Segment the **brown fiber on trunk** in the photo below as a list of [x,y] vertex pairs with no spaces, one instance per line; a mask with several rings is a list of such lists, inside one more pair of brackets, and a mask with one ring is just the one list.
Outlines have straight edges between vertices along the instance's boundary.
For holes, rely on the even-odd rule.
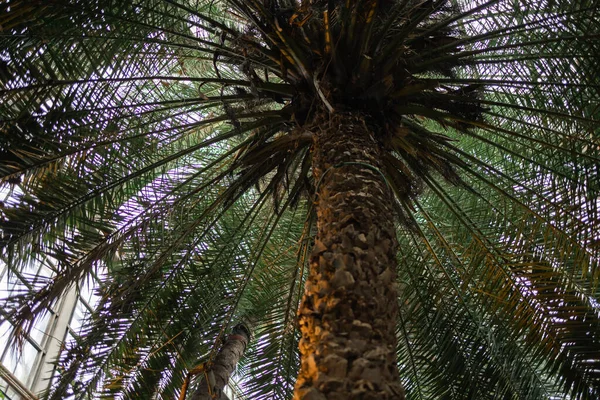
[[320,124],[314,129],[313,164],[315,181],[318,185],[316,206],[318,231],[311,257],[309,275],[299,313],[301,368],[295,388],[294,400],[405,399],[396,363],[396,338],[395,331],[398,311],[396,282],[396,258],[397,241],[394,227],[393,196],[380,172],[381,149],[362,118],[356,114],[333,114],[323,116]]

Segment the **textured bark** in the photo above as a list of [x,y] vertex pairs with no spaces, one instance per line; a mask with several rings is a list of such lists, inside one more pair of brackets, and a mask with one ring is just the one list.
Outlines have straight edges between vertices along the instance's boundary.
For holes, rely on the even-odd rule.
[[215,359],[207,374],[202,376],[202,380],[200,384],[192,397],[192,400],[228,400],[228,397],[222,391],[228,383],[229,379],[239,360],[246,348],[249,338],[244,329],[234,329],[234,333],[229,335]]
[[315,180],[318,184],[317,193],[317,218],[318,230],[311,258],[310,271],[299,313],[301,368],[294,392],[294,400],[405,399],[396,363],[396,339],[395,330],[398,311],[396,282],[396,255],[397,243],[394,225],[392,195],[381,174],[369,166],[380,169],[381,149],[361,117],[357,115],[334,114],[325,116],[314,130],[313,163]]

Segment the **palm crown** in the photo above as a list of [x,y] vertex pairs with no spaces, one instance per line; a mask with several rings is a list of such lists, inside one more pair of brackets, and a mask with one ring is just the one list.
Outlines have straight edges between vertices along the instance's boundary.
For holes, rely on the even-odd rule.
[[[295,322],[313,244],[319,201],[333,172],[370,171],[392,194],[388,219],[397,221],[398,303],[396,326],[398,370],[409,399],[551,398],[565,394],[577,398],[596,398],[600,387],[598,177],[599,154],[598,5],[595,1],[541,3],[365,0],[361,1],[208,1],[156,0],[139,2],[56,0],[7,4],[2,13],[0,171],[5,198],[1,210],[2,257],[12,271],[20,272],[31,263],[44,263],[54,271],[50,278],[31,277],[29,286],[8,300],[3,316],[15,323],[18,338],[72,285],[95,276],[99,281],[99,304],[76,341],[65,350],[59,366],[60,377],[51,394],[58,399],[84,381],[89,393],[172,397],[180,388],[186,372],[200,361],[213,357],[227,327],[248,316],[253,322],[255,338],[241,365],[247,393],[251,398],[289,398],[299,368]],[[320,132],[332,131],[337,117],[363,125],[374,140],[378,161],[317,162]]]

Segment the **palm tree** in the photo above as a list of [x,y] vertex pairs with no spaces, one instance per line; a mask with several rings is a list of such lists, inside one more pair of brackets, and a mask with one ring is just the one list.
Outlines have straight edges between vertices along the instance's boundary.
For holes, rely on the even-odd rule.
[[44,263],[54,272],[51,278],[30,277],[27,287],[7,300],[3,317],[12,321],[17,342],[64,292],[84,279],[98,279],[99,304],[76,339],[66,347],[49,397],[112,395],[137,398],[172,398],[193,366],[214,359],[228,327],[247,314],[256,321],[255,339],[240,366],[247,395],[256,398],[345,399],[503,399],[596,398],[600,397],[599,174],[600,5],[595,0],[542,2],[415,0],[230,0],[226,1],[154,0],[135,1],[31,0],[3,4],[0,59],[2,138],[0,150],[3,201],[0,220],[2,256],[12,272],[21,273],[32,263]]
[[201,364],[197,369],[190,371],[182,389],[180,395],[180,399],[185,400],[187,393],[187,387],[194,375],[202,374],[204,375],[191,400],[209,400],[213,399],[228,400],[229,398],[225,392],[225,387],[230,383],[229,380],[240,358],[243,354],[248,344],[250,337],[249,327],[242,323],[235,326],[233,330],[215,357],[214,361],[211,365]]

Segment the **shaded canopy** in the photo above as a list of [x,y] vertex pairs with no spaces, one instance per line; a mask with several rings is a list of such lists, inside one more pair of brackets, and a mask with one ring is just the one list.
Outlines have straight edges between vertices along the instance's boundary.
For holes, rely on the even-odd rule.
[[596,1],[488,2],[409,1],[193,1],[175,0],[115,1],[12,1],[0,7],[0,133],[0,242],[2,260],[17,274],[32,263],[45,263],[55,274],[50,278],[25,277],[31,284],[6,302],[2,317],[12,320],[21,336],[72,285],[87,279],[97,280],[99,304],[75,342],[63,353],[53,399],[74,393],[173,398],[189,369],[213,357],[227,329],[246,317],[255,320],[255,338],[239,369],[248,398],[289,398],[298,366],[295,320],[312,235],[314,182],[311,171],[311,132],[317,112],[356,112],[368,116],[369,126],[387,152],[382,173],[395,195],[398,223],[400,308],[398,361],[409,399],[548,399],[568,393],[573,399],[600,397],[599,251],[600,139],[600,7]]

